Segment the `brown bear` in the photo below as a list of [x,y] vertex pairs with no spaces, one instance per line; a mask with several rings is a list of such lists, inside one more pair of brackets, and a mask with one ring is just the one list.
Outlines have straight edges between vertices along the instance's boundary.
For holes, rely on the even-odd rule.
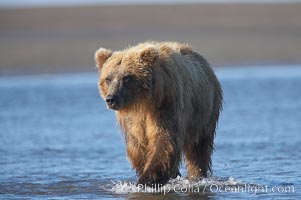
[[212,69],[205,59],[188,45],[174,42],[145,42],[121,51],[113,51],[101,48],[95,52],[95,59],[100,72],[99,87],[102,98],[106,101],[107,107],[116,111],[118,121],[125,136],[128,158],[139,176],[138,183],[150,186],[157,184],[163,185],[171,178],[179,176],[179,167],[183,151],[190,178],[206,177],[209,169],[211,173],[211,156],[213,151],[215,131],[222,105],[222,89]]

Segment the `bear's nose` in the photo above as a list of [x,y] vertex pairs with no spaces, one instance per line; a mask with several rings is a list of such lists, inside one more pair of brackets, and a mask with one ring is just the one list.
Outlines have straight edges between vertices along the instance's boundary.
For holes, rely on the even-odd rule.
[[116,103],[117,101],[117,96],[113,95],[108,95],[106,98],[106,102],[111,105]]

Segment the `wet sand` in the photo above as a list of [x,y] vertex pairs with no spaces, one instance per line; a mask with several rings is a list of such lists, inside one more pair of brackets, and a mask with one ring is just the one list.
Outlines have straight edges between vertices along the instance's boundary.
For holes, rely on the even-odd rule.
[[0,75],[31,74],[94,71],[93,55],[95,50],[101,46],[115,50],[147,40],[170,40],[190,43],[198,51],[205,56],[214,67],[233,66],[240,66],[256,64],[301,64],[301,4],[203,4],[169,5],[131,5],[72,7],[62,7],[0,10]]

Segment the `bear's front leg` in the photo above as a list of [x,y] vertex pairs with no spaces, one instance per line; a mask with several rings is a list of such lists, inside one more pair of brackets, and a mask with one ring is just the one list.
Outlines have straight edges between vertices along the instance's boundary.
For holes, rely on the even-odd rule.
[[132,134],[128,134],[127,137],[127,156],[133,167],[136,171],[137,174],[140,175],[144,172],[143,171],[145,163],[146,149],[145,144],[133,135]]
[[175,178],[179,173],[178,167],[180,160],[180,151],[177,149],[176,142],[173,138],[168,131],[162,131],[149,135],[148,140],[147,150],[146,161],[143,172],[140,176],[138,180],[138,184],[142,184],[143,186],[156,187],[160,187],[167,183],[170,178]]
[[148,186],[150,187],[154,187],[158,188],[163,186],[166,182],[167,183],[170,178],[168,171],[164,170],[159,166],[154,168],[146,170],[139,178],[138,181],[138,185]]

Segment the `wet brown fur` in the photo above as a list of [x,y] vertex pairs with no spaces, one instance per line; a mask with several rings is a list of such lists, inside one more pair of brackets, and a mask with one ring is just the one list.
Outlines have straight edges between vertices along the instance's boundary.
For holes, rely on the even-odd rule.
[[[99,49],[95,55],[96,62],[100,72],[99,86],[101,94],[104,100],[109,93],[120,92],[125,85],[120,81],[127,73],[136,76],[135,82],[140,83],[127,92],[125,99],[118,108],[116,112],[118,121],[125,136],[127,147],[127,155],[133,167],[139,176],[138,183],[150,185],[155,184],[164,184],[170,179],[179,175],[179,165],[181,161],[182,152],[184,152],[189,177],[207,177],[207,171],[211,171],[211,158],[216,127],[222,105],[222,90],[218,81],[207,61],[200,55],[192,50],[190,46],[173,42],[145,42],[121,51],[112,52],[105,49]],[[115,86],[111,86],[104,80],[109,76],[114,76]]]

